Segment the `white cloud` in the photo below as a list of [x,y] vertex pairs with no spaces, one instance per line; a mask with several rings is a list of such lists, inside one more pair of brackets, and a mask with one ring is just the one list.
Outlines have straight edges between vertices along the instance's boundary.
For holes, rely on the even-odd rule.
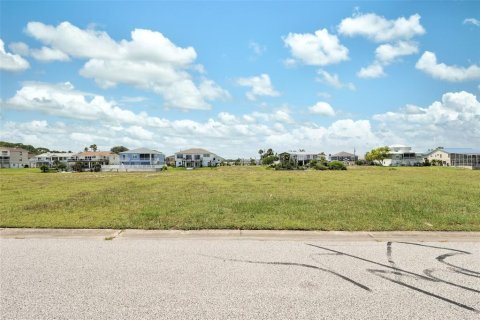
[[28,56],[30,51],[28,45],[22,42],[13,42],[15,43],[10,43],[9,46],[10,50],[14,53],[23,56]]
[[249,100],[255,101],[258,96],[266,96],[275,97],[280,95],[280,93],[274,89],[270,78],[268,74],[262,74],[259,76],[255,76],[247,78],[241,78],[237,79],[237,84],[241,86],[250,87],[251,89],[245,94]]
[[121,109],[112,101],[108,101],[102,96],[86,93],[76,90],[71,83],[53,84],[34,82],[26,82],[21,89],[17,91],[13,97],[2,102],[2,107],[20,110],[39,112],[51,115],[75,119],[107,122],[114,123],[121,123],[160,126],[164,125],[166,120],[155,117],[149,117],[145,114],[141,113],[137,114],[125,109]]
[[464,18],[463,24],[470,24],[475,26],[480,27],[480,20],[479,20],[475,18],[466,18],[465,20]]
[[401,136],[402,140],[408,141],[424,148],[430,148],[438,145],[451,146],[478,146],[478,137],[480,137],[480,104],[475,95],[464,91],[459,92],[450,92],[443,94],[441,101],[435,101],[429,106],[424,108],[412,105],[408,105],[396,112],[390,112],[374,115],[373,118],[381,123],[381,130]]
[[318,81],[336,88],[339,89],[345,88],[351,90],[355,90],[355,87],[353,83],[342,83],[339,78],[340,77],[336,74],[331,74],[326,71],[322,69],[319,69],[316,73],[320,76],[317,78],[317,82]]
[[287,59],[287,65],[292,65],[295,61],[299,61],[307,65],[321,66],[338,63],[345,60],[348,60],[348,49],[341,44],[337,36],[330,34],[326,29],[316,30],[315,34],[308,33],[304,34],[290,33],[283,39],[286,46],[290,49],[293,59]]
[[388,64],[396,60],[398,57],[410,55],[414,54],[418,52],[418,47],[416,43],[409,41],[399,41],[393,45],[391,44],[384,44],[379,46],[376,50],[376,57],[377,61],[379,61],[384,64]]
[[326,116],[335,116],[335,112],[334,110],[329,103],[325,102],[317,102],[316,104],[308,108],[310,113],[315,114]]
[[377,42],[384,42],[402,39],[410,39],[415,36],[420,35],[425,33],[425,30],[420,23],[420,15],[416,14],[412,15],[408,19],[404,17],[397,18],[396,20],[389,20],[384,17],[371,13],[366,14],[356,14],[353,16],[342,20],[338,27],[338,33],[348,36],[363,36],[368,38]]
[[26,60],[19,55],[10,53],[5,51],[4,43],[2,39],[0,39],[0,70],[12,72],[16,72],[23,71],[29,68],[30,66],[27,60]]
[[480,67],[474,64],[468,67],[450,66],[443,63],[438,63],[435,53],[427,51],[426,50],[416,64],[416,68],[428,74],[434,78],[447,81],[454,82],[459,82],[472,80],[476,80],[480,79]]
[[359,72],[357,74],[358,77],[363,78],[376,78],[380,77],[385,76],[384,69],[383,71],[383,66],[380,64],[376,62],[364,68],[361,68]]
[[47,47],[43,47],[40,49],[32,49],[30,53],[30,54],[34,59],[45,62],[56,61],[69,61],[70,59],[68,55],[61,51],[56,49],[54,49]]
[[88,60],[80,71],[81,75],[88,78],[93,78],[100,87],[105,88],[113,87],[119,84],[125,84],[154,92],[162,96],[166,107],[185,109],[211,109],[210,101],[224,98],[229,94],[211,80],[203,79],[197,84],[190,71],[204,73],[204,69],[199,67],[195,62],[197,55],[193,47],[182,48],[177,46],[160,32],[143,29],[136,29],[131,32],[131,40],[114,41],[107,33],[91,29],[81,29],[68,22],[62,22],[57,27],[37,22],[29,22],[25,30],[28,34],[48,46],[41,49],[37,53],[37,58],[63,58],[71,57]]

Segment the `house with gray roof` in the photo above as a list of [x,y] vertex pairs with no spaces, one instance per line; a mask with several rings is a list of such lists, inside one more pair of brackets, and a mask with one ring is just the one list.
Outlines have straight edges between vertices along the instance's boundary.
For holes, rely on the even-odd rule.
[[126,172],[141,171],[161,171],[165,164],[165,155],[161,152],[154,150],[146,148],[138,148],[136,149],[130,150],[119,153],[119,164],[115,165],[102,165],[102,171]]
[[463,167],[473,169],[480,169],[480,148],[439,148],[429,152],[425,155],[425,159],[428,159],[431,163],[433,159],[434,160],[444,166]]
[[190,149],[182,150],[175,153],[175,163],[176,167],[194,168],[203,167],[214,167],[219,165],[224,159],[216,154],[212,152],[202,148],[192,148]]

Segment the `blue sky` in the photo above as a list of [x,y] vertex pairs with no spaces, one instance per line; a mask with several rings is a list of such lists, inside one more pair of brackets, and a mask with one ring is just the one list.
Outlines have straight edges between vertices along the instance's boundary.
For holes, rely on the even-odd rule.
[[187,147],[203,147],[226,157],[248,157],[257,155],[258,149],[271,147],[278,151],[305,149],[312,152],[365,151],[377,146],[402,143],[421,151],[438,146],[463,147],[480,147],[480,104],[477,98],[480,91],[480,3],[472,1],[376,2],[320,1],[298,2],[175,2],[83,1],[47,2],[1,1],[0,37],[4,46],[0,56],[1,139],[57,149],[78,150],[95,142],[103,150],[115,145],[154,148],[169,154]]

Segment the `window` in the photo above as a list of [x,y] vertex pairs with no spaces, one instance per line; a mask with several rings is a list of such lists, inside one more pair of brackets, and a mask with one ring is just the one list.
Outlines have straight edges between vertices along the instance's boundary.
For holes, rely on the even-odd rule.
[[200,155],[195,155],[194,158],[196,160],[200,160]]
[[192,158],[192,155],[186,155],[186,159],[189,160],[193,159]]
[[150,154],[140,154],[140,160],[150,160]]
[[203,157],[210,157],[210,154],[208,153],[204,154],[203,153]]
[[178,159],[182,159],[183,158],[183,154],[177,154],[176,157]]

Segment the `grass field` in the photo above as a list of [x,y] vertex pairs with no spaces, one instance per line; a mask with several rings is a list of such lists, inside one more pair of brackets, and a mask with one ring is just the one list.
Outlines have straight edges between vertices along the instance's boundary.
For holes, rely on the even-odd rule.
[[171,169],[165,172],[151,173],[40,173],[39,169],[0,169],[0,227],[102,228],[187,229],[221,228],[258,229],[349,230],[455,230],[480,231],[480,172],[454,168],[429,167],[423,168],[390,168],[366,167],[350,168],[346,171],[274,171],[259,167],[223,167],[193,170]]

